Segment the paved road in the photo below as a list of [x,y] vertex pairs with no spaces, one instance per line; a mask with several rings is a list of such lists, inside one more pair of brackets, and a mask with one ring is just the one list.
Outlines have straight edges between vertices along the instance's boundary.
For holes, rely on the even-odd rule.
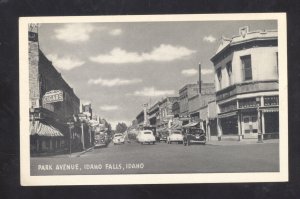
[[274,172],[279,171],[279,144],[275,143],[226,145],[200,145],[184,146],[181,144],[174,144],[158,143],[154,145],[143,145],[134,142],[121,145],[115,145],[111,144],[106,148],[101,148],[92,150],[78,157],[75,156],[71,157],[64,155],[52,157],[39,157],[31,158],[31,175],[61,175],[78,174],[82,175],[89,174],[148,174],[173,173],[208,173],[212,172],[216,173],[221,172]]

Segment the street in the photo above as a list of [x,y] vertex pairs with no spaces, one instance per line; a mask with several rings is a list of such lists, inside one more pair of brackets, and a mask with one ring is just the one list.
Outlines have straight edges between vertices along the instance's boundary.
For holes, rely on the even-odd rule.
[[235,144],[221,145],[208,143],[204,145],[183,146],[182,144],[175,144],[157,143],[154,145],[144,145],[134,142],[114,146],[111,142],[107,148],[95,148],[77,157],[74,153],[70,158],[67,154],[49,157],[35,157],[30,159],[31,163],[31,175],[83,175],[106,174],[160,174],[183,173],[209,173],[246,172],[279,172],[279,146],[278,142],[265,143],[261,144],[254,142],[250,144]]

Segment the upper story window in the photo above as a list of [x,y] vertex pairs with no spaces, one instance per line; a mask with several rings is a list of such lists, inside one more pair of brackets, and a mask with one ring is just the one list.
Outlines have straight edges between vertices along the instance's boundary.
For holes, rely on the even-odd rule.
[[252,80],[252,72],[251,57],[250,55],[246,55],[248,56],[243,56],[241,57],[242,67],[244,74],[244,81],[251,80]]
[[229,85],[233,84],[232,83],[232,62],[231,61],[226,64],[227,74],[228,72]]
[[217,72],[218,81],[219,81],[220,88],[222,88],[221,82],[222,80],[222,73],[221,68],[222,67],[218,68],[216,72]]
[[279,75],[278,62],[278,52],[276,52],[276,63],[277,75]]

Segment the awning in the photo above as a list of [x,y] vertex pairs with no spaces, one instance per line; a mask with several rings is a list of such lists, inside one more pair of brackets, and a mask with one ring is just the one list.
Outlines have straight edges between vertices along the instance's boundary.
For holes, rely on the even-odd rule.
[[187,124],[181,127],[185,128],[192,127],[193,127],[197,126],[200,122],[192,122]]
[[231,117],[237,115],[237,111],[233,111],[235,112],[230,112],[222,114],[220,114],[219,113],[218,118],[222,118]]
[[277,107],[273,107],[271,108],[260,109],[263,110],[261,111],[265,113],[266,112],[279,112],[279,108]]
[[174,123],[171,127],[172,131],[173,130],[181,129],[182,127],[183,126],[177,123],[175,125]]
[[30,123],[30,135],[46,136],[49,137],[63,137],[64,135],[56,128],[51,125],[47,124],[37,121],[33,122],[35,123]]

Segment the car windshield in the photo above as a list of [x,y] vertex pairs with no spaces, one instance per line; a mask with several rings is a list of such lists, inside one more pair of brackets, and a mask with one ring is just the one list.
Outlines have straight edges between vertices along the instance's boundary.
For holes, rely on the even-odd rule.
[[193,131],[192,129],[190,133],[193,134],[202,134],[203,132],[203,130],[201,129],[193,129]]
[[153,134],[150,132],[145,132],[142,134]]
[[123,135],[120,134],[116,134],[118,135],[114,135],[114,137],[121,137]]

